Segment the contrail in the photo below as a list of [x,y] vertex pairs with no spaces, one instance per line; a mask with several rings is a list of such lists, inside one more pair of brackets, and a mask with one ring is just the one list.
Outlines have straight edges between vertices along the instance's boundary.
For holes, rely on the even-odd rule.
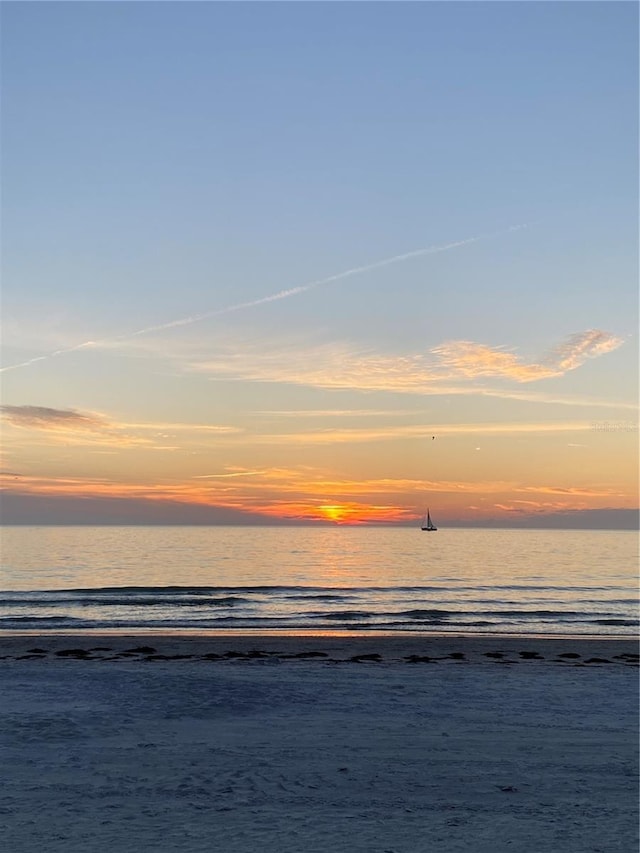
[[348,277],[366,272],[418,256],[438,253],[478,241],[482,237],[475,237],[438,246],[419,249],[369,264],[352,268],[342,272],[302,285],[289,289],[285,289],[273,294],[253,300],[239,303],[219,309],[138,330],[126,335],[127,339],[136,336],[186,325],[213,317],[246,309],[277,301],[309,291],[313,289]]
[[116,337],[101,341],[88,341],[44,355],[36,357],[24,362],[0,368],[0,372],[26,367],[37,362],[53,358],[85,348],[98,347],[102,344],[110,344],[128,340],[138,336],[188,325],[210,318],[255,307],[301,294],[330,283],[417,257],[440,253],[526,228],[526,225],[517,225],[489,235],[481,235],[453,242],[414,250],[371,263],[346,270],[309,283],[277,292],[254,300],[237,303],[226,307],[152,326],[147,327]]
[[67,348],[61,349],[41,356],[35,357],[24,362],[0,368],[0,373],[19,368],[25,367],[33,364],[37,362],[51,359],[61,355],[79,350],[83,348],[87,348],[98,345],[97,342],[89,341]]

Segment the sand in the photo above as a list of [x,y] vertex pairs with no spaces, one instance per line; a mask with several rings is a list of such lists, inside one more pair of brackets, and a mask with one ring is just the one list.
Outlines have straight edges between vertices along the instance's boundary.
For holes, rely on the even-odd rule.
[[638,643],[630,640],[442,637],[438,638],[230,636],[205,637],[40,635],[5,637],[0,640],[0,727],[3,745],[3,784],[0,796],[0,837],[10,853],[217,851],[228,853],[333,853],[339,851],[398,853],[516,851],[520,853],[635,853],[638,849]]

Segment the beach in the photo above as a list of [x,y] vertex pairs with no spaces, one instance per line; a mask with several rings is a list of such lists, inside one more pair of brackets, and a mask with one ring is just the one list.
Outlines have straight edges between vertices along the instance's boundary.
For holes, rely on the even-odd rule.
[[0,640],[3,697],[0,707],[5,773],[0,809],[0,832],[11,853],[97,851],[282,851],[396,853],[479,851],[630,853],[638,849],[638,644],[634,639],[364,635],[178,635],[105,633],[9,635]]

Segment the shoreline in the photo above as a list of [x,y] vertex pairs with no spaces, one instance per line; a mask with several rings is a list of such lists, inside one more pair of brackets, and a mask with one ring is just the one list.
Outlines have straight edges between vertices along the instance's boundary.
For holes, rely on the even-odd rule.
[[58,660],[69,658],[90,661],[162,660],[207,661],[236,659],[280,661],[301,658],[330,662],[364,661],[377,662],[434,662],[505,664],[545,662],[558,666],[595,665],[638,666],[640,646],[638,638],[522,635],[465,635],[443,634],[402,635],[371,632],[366,635],[347,632],[299,632],[275,633],[255,632],[171,633],[145,630],[123,633],[98,630],[70,632],[23,632],[0,636],[0,660]]
[[194,638],[251,636],[268,638],[287,637],[316,637],[320,638],[351,637],[413,639],[446,638],[477,639],[508,639],[581,640],[626,641],[640,643],[640,635],[584,633],[569,634],[565,633],[505,632],[438,631],[371,629],[325,628],[321,629],[293,628],[201,628],[177,627],[173,628],[140,626],[127,628],[109,627],[50,629],[46,630],[34,628],[30,629],[0,628],[0,639],[24,636],[147,636],[156,636]]

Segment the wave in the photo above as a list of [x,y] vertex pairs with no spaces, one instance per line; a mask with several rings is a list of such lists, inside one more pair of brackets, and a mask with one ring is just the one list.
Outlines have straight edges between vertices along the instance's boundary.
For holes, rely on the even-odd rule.
[[418,618],[403,618],[401,613],[378,613],[366,611],[335,611],[330,613],[305,615],[298,613],[283,615],[239,615],[225,614],[187,618],[185,613],[175,613],[165,618],[140,618],[134,615],[122,618],[80,618],[63,614],[54,616],[17,615],[0,617],[0,631],[25,630],[42,631],[92,629],[128,630],[135,629],[182,629],[301,630],[317,628],[320,620],[324,629],[359,631],[364,630],[412,631],[416,632],[470,630],[501,632],[513,632],[532,631],[536,633],[589,633],[617,629],[618,633],[636,634],[640,620],[625,617],[592,618],[587,614],[568,619],[543,619],[536,617],[526,619],[484,618],[475,614],[449,611],[445,619],[440,613],[426,619],[423,612]]
[[335,611],[323,613],[309,614],[309,619],[317,619],[340,620],[348,621],[361,620],[368,620],[375,617],[377,614],[373,612],[361,611]]
[[130,596],[126,597],[122,596],[105,597],[101,596],[84,596],[82,597],[66,597],[44,598],[0,599],[0,606],[9,607],[23,607],[27,605],[34,608],[67,605],[86,607],[93,606],[107,607],[118,606],[152,607],[157,606],[201,607],[205,606],[230,607],[241,604],[248,603],[249,599],[237,596],[229,596],[218,598],[182,598]]
[[289,600],[303,600],[333,601],[349,600],[354,597],[349,595],[327,594],[296,594],[286,595],[285,598]]
[[[322,629],[414,631],[473,630],[565,632],[629,633],[638,626],[638,603],[627,587],[554,587],[521,585],[483,586],[305,586],[301,585],[151,586],[134,585],[88,588],[0,592],[0,630],[78,628],[261,629]],[[588,597],[580,592],[585,589],[602,591]]]
[[60,616],[48,616],[44,617],[26,616],[22,616],[0,617],[0,627],[6,627],[10,623],[16,623],[21,625],[32,624],[41,624],[45,627],[47,623],[80,623],[86,621],[74,617],[62,615]]
[[428,585],[351,586],[271,585],[250,585],[218,586],[212,585],[200,586],[188,585],[77,587],[31,591],[27,590],[1,591],[1,594],[10,598],[16,596],[78,594],[102,596],[115,594],[167,596],[180,595],[205,596],[256,594],[315,596],[336,595],[340,597],[351,594],[390,593],[394,592],[420,595],[427,592],[441,593],[447,591],[456,592],[510,591],[533,591],[586,592],[617,591],[630,593],[636,591],[636,587],[625,585],[573,586],[513,584],[505,585],[469,585],[451,581]]
[[[433,619],[438,620],[443,619],[447,619],[452,616],[452,611],[435,609],[412,609],[414,610],[402,611],[396,615],[407,616],[414,620],[420,620]],[[394,614],[386,614],[390,616]]]

